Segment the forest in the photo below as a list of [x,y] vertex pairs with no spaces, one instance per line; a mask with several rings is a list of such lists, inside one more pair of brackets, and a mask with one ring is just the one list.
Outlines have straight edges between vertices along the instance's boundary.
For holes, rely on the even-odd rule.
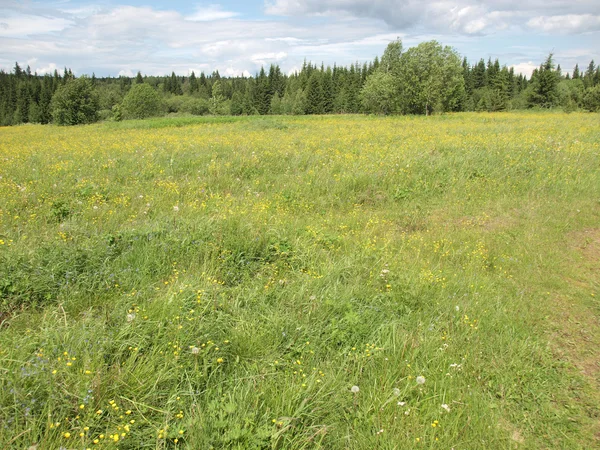
[[481,60],[472,63],[451,48],[434,41],[424,42],[405,51],[399,39],[388,45],[383,55],[369,62],[351,64],[347,67],[319,65],[305,61],[299,72],[285,74],[278,65],[272,65],[251,77],[222,77],[218,71],[197,74],[192,71],[189,75],[151,76],[117,77],[75,76],[71,69],[40,75],[16,63],[12,72],[0,71],[0,125],[5,126],[29,123],[72,125],[107,120],[137,119],[165,115],[282,115],[370,113],[375,114],[428,114],[457,111],[498,111],[533,108],[561,108],[567,112],[583,109],[590,111],[600,111],[600,68],[592,61],[582,70],[577,64],[570,73],[564,73],[560,65],[556,65],[552,53],[546,58],[528,79],[495,59]]

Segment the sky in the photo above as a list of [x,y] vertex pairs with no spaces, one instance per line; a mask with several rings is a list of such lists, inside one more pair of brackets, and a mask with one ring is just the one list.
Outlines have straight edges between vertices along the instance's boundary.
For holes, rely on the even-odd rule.
[[212,0],[205,2],[174,0],[66,0],[32,1],[0,0],[0,68],[10,72],[16,62],[41,74],[68,67],[77,75],[94,73],[98,76],[134,75],[139,71],[147,75],[206,73],[218,70],[224,76],[254,75],[262,67],[276,62],[286,74],[298,70],[305,60],[327,65],[371,61],[382,54],[389,41],[400,38],[405,49],[432,39],[450,46],[472,63],[490,57],[528,76],[551,52],[564,71],[571,72],[575,64],[585,68],[592,59],[600,63],[600,0],[267,0]]

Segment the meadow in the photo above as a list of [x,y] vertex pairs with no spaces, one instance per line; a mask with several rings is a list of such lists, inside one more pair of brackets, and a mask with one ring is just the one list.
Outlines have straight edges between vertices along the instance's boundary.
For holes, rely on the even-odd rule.
[[157,119],[72,127],[29,125],[0,129],[0,448],[39,449],[516,449],[587,449],[600,447],[600,269],[600,115],[522,112],[489,114],[464,113],[425,117],[345,116]]

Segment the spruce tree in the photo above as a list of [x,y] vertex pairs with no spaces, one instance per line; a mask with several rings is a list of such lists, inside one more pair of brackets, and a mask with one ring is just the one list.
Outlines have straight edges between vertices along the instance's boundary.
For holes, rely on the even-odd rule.
[[264,115],[268,114],[270,106],[269,85],[268,79],[263,66],[256,80],[256,86],[254,96],[254,107],[260,115]]
[[587,88],[592,87],[594,83],[595,68],[595,64],[593,59],[589,64],[583,77],[584,85]]
[[306,114],[322,114],[324,109],[324,101],[323,90],[320,76],[321,72],[317,71],[313,71],[313,72],[309,79],[306,92],[306,101],[305,110]]
[[472,72],[472,83],[473,89],[479,89],[485,87],[486,83],[486,69],[484,60],[480,58],[480,61],[473,67]]
[[193,94],[197,92],[199,87],[198,84],[197,78],[196,77],[194,71],[192,71],[189,79],[190,93]]
[[21,82],[18,87],[17,96],[17,107],[15,113],[15,123],[28,123],[29,113],[30,97],[28,87],[26,82]]
[[532,78],[532,86],[528,98],[530,106],[539,106],[545,108],[550,108],[558,105],[559,101],[558,92],[557,88],[559,80],[558,76],[554,68],[553,54],[551,53]]
[[329,114],[333,113],[334,109],[334,98],[335,100],[333,81],[332,75],[332,71],[329,66],[326,71],[323,73],[322,78],[323,113],[325,114]]

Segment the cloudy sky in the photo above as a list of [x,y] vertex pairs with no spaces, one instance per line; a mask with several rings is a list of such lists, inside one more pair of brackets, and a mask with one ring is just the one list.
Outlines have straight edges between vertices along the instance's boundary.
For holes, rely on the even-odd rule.
[[564,70],[571,71],[576,62],[585,67],[591,59],[600,60],[600,0],[275,0],[210,0],[206,3],[180,0],[68,0],[28,1],[0,0],[0,68],[11,71],[15,61],[40,73],[52,72],[56,68],[71,67],[76,74],[117,75],[133,75],[138,71],[151,75],[175,72],[184,76],[192,70],[210,72],[216,69],[225,75],[254,74],[263,65],[278,63],[287,73],[301,66],[304,59],[319,63],[344,65],[356,61],[368,61],[381,54],[389,41],[399,37],[407,48],[425,40],[435,39],[454,48],[472,62],[482,58],[493,57],[527,75],[552,51]]

